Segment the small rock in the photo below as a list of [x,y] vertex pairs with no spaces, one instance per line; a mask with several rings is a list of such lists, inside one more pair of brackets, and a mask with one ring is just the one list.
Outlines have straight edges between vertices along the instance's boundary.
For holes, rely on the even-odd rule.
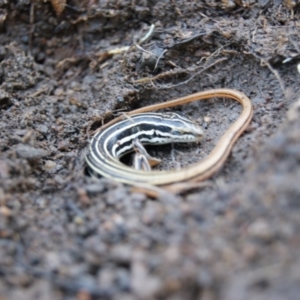
[[97,79],[95,75],[86,75],[83,79],[83,84],[89,85],[93,84],[96,80]]
[[6,206],[1,206],[0,209],[0,215],[7,217],[11,216],[12,215],[12,211]]
[[161,288],[162,284],[158,277],[149,274],[149,273],[146,267],[143,263],[139,262],[135,262],[132,266],[132,275],[131,286],[134,293],[140,298],[144,299],[151,298],[155,298],[155,297]]
[[56,163],[55,162],[51,160],[47,160],[45,163],[45,169],[47,169],[49,171],[53,169],[56,165]]
[[87,185],[85,188],[85,190],[88,194],[93,195],[97,195],[98,193],[102,193],[106,188],[105,184],[104,183],[99,181],[99,183],[95,183]]
[[83,290],[79,290],[79,291],[76,296],[76,299],[79,300],[91,300],[92,298],[91,294],[87,291]]
[[45,125],[41,124],[36,126],[35,125],[36,130],[41,133],[43,134],[47,134],[48,132],[48,127]]
[[54,91],[54,95],[60,97],[58,96],[62,96],[64,94],[64,90],[62,88],[58,88]]
[[245,246],[242,253],[243,253],[243,255],[246,259],[247,261],[251,262],[258,258],[259,256],[259,252],[256,246],[251,244],[247,244],[249,245],[245,245]]
[[8,178],[9,176],[9,170],[10,170],[8,165],[6,161],[2,160],[0,160],[0,178]]
[[273,237],[273,233],[269,224],[263,220],[257,220],[248,227],[248,233],[253,237],[266,242],[270,241]]
[[73,222],[77,225],[83,225],[84,221],[82,217],[78,216],[75,216],[73,220]]
[[58,150],[67,150],[69,147],[69,143],[70,145],[69,139],[65,139],[61,141],[58,143]]
[[125,264],[130,262],[132,254],[132,247],[131,247],[127,245],[116,245],[118,246],[114,246],[111,251],[111,257],[112,257],[114,261]]
[[205,116],[204,118],[204,122],[208,124],[211,122],[211,118],[209,116]]
[[102,288],[111,288],[113,286],[115,277],[114,271],[110,268],[103,268],[100,272],[99,276],[98,277],[99,284],[100,284]]
[[118,204],[119,203],[123,202],[125,197],[126,197],[125,190],[121,187],[114,190],[109,193],[108,194],[106,199],[106,203],[109,205],[113,206]]
[[36,148],[26,145],[21,144],[17,146],[16,151],[17,155],[21,158],[28,159],[33,159],[42,158],[48,155],[48,151],[44,150],[45,149]]
[[45,256],[45,261],[46,265],[50,270],[55,271],[53,270],[58,270],[61,264],[60,254],[57,252],[48,252]]

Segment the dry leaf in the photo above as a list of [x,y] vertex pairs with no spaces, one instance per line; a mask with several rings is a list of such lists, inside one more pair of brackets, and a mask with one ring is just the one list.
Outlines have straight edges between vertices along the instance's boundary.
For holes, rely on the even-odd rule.
[[66,5],[66,0],[51,0],[51,5],[52,3],[53,8],[55,11],[57,16],[59,16],[63,11]]

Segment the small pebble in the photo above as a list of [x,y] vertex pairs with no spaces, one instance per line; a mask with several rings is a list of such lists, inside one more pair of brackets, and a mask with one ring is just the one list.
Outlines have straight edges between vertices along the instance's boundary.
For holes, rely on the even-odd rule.
[[12,215],[12,211],[7,207],[5,206],[1,206],[0,209],[0,215],[7,217],[11,216]]
[[206,123],[210,123],[211,122],[211,118],[207,116],[204,117],[204,122]]
[[7,178],[9,177],[9,173],[10,169],[8,163],[6,161],[2,160],[0,160],[0,178]]
[[64,90],[62,88],[58,88],[54,91],[54,95],[60,97],[58,96],[62,96],[64,94]]
[[55,162],[51,160],[47,160],[45,163],[45,169],[47,169],[49,171],[53,169],[56,165],[56,163]]
[[36,130],[41,133],[43,134],[47,134],[48,132],[48,127],[45,125],[42,124],[40,125],[35,126]]
[[270,241],[272,239],[273,235],[272,231],[268,223],[263,220],[257,220],[248,227],[248,233],[253,237],[266,242]]
[[82,217],[78,216],[75,216],[73,220],[73,222],[77,225],[83,225],[84,221]]

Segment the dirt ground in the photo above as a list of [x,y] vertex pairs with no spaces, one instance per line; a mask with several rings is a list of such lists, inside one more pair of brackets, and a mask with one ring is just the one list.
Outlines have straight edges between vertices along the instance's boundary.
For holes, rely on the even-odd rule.
[[[296,68],[300,60],[300,1],[263,0],[209,1],[161,1],[141,0],[87,1],[1,0],[0,5],[0,284],[0,299],[75,299],[79,300],[100,299],[169,299],[237,300],[242,299],[300,299],[300,126],[299,73]],[[167,194],[157,199],[152,199],[143,194],[132,192],[128,186],[105,179],[96,180],[88,176],[84,156],[92,131],[122,112],[196,92],[220,87],[233,88],[244,92],[254,104],[253,122],[236,144],[224,167],[209,180],[210,186],[192,190],[180,195]],[[220,137],[241,111],[239,104],[227,99],[213,99],[177,108],[203,125],[206,139],[199,145],[173,145],[150,149],[152,154],[163,159],[162,169],[176,169],[199,160],[209,153]],[[151,24],[156,25],[148,40],[139,43],[149,30]]]

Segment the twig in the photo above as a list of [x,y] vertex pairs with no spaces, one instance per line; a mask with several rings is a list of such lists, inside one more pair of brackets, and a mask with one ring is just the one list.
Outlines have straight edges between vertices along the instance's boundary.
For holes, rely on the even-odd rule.
[[168,89],[176,87],[181,85],[186,84],[194,78],[207,70],[220,63],[226,60],[227,60],[226,56],[225,58],[220,58],[222,59],[217,60],[208,66],[203,68],[203,69],[198,72],[194,74],[188,79],[184,81],[174,85],[163,85],[158,88],[161,89]]
[[182,69],[177,69],[173,70],[167,71],[152,77],[144,77],[130,82],[133,84],[137,84],[141,83],[152,82],[156,80],[161,79],[168,76],[176,75],[186,73],[190,72],[188,71],[190,70]]
[[157,59],[153,72],[155,71],[157,67],[160,60],[163,56],[168,50],[164,50]]
[[152,24],[151,25],[148,32],[147,31],[146,35],[143,35],[145,36],[141,38],[137,44],[140,45],[149,39],[152,34],[154,30],[155,26],[156,25]]
[[[164,77],[172,75],[177,75],[180,73],[186,73],[193,72],[199,69],[201,67],[198,67],[193,70],[190,70],[186,69],[174,72],[170,72],[170,71],[152,77],[143,78],[130,82],[134,84],[139,83],[151,82]],[[194,74],[188,79],[184,81],[174,85],[163,85],[158,88],[160,89],[168,89],[182,85],[187,83],[195,77],[199,75],[205,71],[218,64],[228,59],[226,58],[222,58],[218,60],[217,60],[211,64],[199,71]]]
[[[184,69],[172,71],[168,71],[157,75],[152,77],[146,77],[135,80],[130,83],[134,83],[133,84],[139,83],[152,82],[159,79],[172,75],[176,75],[180,74],[193,72],[199,69],[201,67],[198,67],[193,70],[185,69]],[[223,62],[224,61],[228,59],[225,57],[217,60],[208,66],[203,68],[203,69],[193,75],[188,79],[184,81],[174,85],[169,86],[165,85],[166,86],[161,86],[160,89],[169,89],[187,83],[195,77],[212,67],[219,63]]]
[[139,45],[137,44],[133,45],[140,50],[152,56],[154,56],[154,54],[146,50]]
[[[136,48],[138,48],[140,50],[147,51],[142,48],[141,50],[139,47],[140,45],[150,38],[150,37],[153,33],[155,26],[156,25],[152,24],[149,29],[147,33],[137,42],[133,42],[135,43],[130,47],[129,46],[127,52],[134,50]],[[152,53],[149,54],[153,55]]]

